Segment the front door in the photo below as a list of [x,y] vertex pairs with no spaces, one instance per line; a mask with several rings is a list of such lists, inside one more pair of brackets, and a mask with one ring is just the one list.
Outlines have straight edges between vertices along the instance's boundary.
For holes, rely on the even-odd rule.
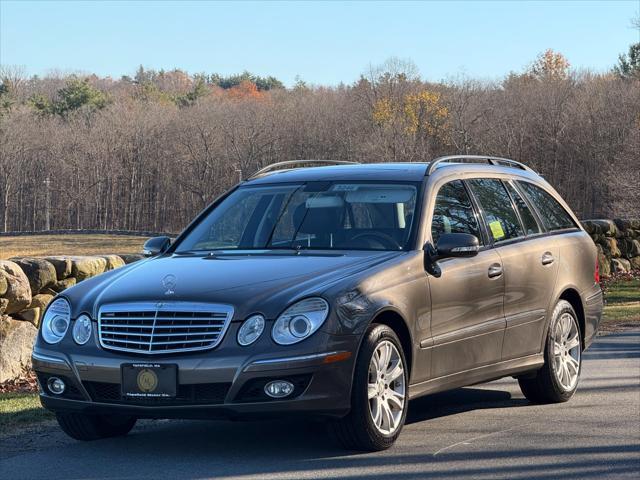
[[500,361],[505,324],[503,310],[504,280],[500,258],[494,249],[489,248],[482,234],[478,214],[475,210],[463,181],[456,180],[443,185],[437,193],[431,229],[431,235],[434,246],[442,233],[469,233],[477,236],[481,244],[481,250],[475,257],[444,259],[438,262],[441,272],[440,277],[428,276],[432,307],[431,325],[433,350],[431,372],[432,379]]

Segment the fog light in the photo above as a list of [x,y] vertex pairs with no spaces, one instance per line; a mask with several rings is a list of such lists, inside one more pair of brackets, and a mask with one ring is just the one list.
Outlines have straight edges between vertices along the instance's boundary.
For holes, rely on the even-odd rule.
[[47,382],[47,386],[50,392],[56,395],[62,394],[65,390],[65,385],[64,381],[57,377],[50,377]]
[[289,396],[294,390],[294,385],[287,381],[279,380],[269,382],[265,385],[264,390],[267,395],[273,398],[283,398]]

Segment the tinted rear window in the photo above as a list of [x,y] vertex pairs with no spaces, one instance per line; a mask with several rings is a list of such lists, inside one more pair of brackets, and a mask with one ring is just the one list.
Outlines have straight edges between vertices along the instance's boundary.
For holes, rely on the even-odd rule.
[[521,181],[517,181],[518,185],[522,188],[532,203],[537,209],[543,223],[547,230],[552,231],[565,229],[576,228],[574,221],[569,214],[555,198],[543,189],[531,183]]
[[473,179],[468,182],[482,207],[490,234],[495,241],[501,241],[508,240],[524,236],[524,232],[520,223],[518,216],[513,208],[511,200],[502,182],[498,179]]
[[524,227],[526,231],[527,235],[534,235],[540,233],[540,228],[533,214],[522,197],[510,183],[506,182],[506,186],[510,193],[517,208]]

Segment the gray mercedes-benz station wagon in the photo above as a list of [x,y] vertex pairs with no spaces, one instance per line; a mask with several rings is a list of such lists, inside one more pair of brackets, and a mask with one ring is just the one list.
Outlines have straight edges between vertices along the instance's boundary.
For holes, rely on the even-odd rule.
[[138,418],[246,418],[298,414],[328,417],[333,435],[349,449],[378,450],[392,446],[404,425],[410,398],[507,376],[516,377],[526,398],[535,403],[564,402],[574,394],[579,381],[582,351],[594,340],[604,303],[599,284],[596,247],[567,205],[547,182],[519,161],[483,156],[450,156],[427,163],[360,164],[320,161],[310,168],[305,161],[285,162],[267,167],[222,196],[196,218],[174,242],[162,236],[146,242],[147,259],[85,281],[61,293],[47,308],[33,352],[33,364],[39,381],[43,406],[55,412],[61,428],[75,439],[88,440],[128,433]]

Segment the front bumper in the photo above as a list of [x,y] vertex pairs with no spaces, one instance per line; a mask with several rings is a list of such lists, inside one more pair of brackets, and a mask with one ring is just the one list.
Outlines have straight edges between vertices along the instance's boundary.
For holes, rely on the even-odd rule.
[[[44,407],[55,412],[73,411],[91,414],[119,414],[145,418],[244,418],[267,417],[298,413],[340,417],[350,410],[351,384],[358,339],[354,336],[333,336],[319,331],[304,348],[243,348],[227,340],[236,338],[231,331],[220,346],[210,351],[150,358],[103,350],[99,347],[86,349],[76,346],[52,348],[40,341],[35,346],[32,357],[33,365],[41,385],[40,398]],[[120,396],[121,364],[136,362],[170,363],[178,365],[178,396],[174,399],[129,400]],[[265,382],[275,379],[288,379],[297,387],[289,398],[279,400],[272,399],[261,393]],[[67,388],[62,395],[54,395],[46,388],[46,378],[57,375],[67,383]]]

